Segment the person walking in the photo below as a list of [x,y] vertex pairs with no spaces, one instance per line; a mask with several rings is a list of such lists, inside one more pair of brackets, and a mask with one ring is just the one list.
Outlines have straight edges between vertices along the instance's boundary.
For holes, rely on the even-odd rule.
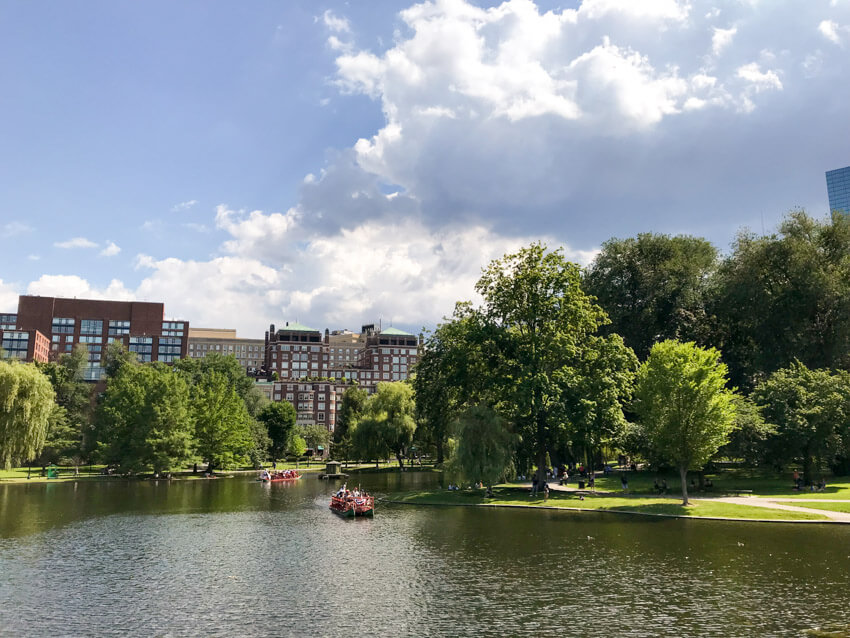
[[532,487],[531,496],[536,497],[537,495],[539,483],[538,473],[536,471],[532,478]]
[[621,474],[621,482],[622,488],[624,492],[628,492],[628,480],[625,474]]

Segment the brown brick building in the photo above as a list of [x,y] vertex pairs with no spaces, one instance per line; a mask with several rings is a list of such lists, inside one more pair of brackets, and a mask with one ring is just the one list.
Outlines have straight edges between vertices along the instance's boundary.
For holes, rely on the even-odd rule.
[[278,330],[272,325],[265,338],[265,368],[269,376],[277,375],[273,383],[259,384],[273,402],[286,400],[295,405],[299,424],[319,423],[326,426],[331,432],[334,428],[336,412],[345,389],[355,383],[370,393],[374,392],[379,382],[403,381],[407,379],[418,358],[421,338],[394,328],[381,330],[372,325],[364,325],[360,334],[337,330],[333,335],[326,329],[323,337],[321,331],[293,322],[288,322]]
[[17,315],[1,315],[0,327],[15,326],[16,331],[37,331],[48,339],[51,359],[72,350],[75,344],[84,344],[89,352],[89,366],[86,372],[86,380],[99,380],[102,374],[102,358],[106,345],[112,341],[120,341],[143,362],[160,361],[169,363],[186,356],[189,325],[187,321],[165,320],[164,305],[160,303],[74,299],[21,295],[19,299]]
[[45,363],[49,361],[50,340],[38,330],[28,330],[0,329],[0,345],[3,351],[3,356],[8,359],[14,359],[29,362],[35,361]]

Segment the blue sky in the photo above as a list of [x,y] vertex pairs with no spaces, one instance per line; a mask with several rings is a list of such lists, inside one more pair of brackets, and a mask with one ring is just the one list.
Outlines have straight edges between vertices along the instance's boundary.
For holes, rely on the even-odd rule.
[[0,1],[0,310],[14,310],[18,293],[165,301],[167,314],[207,327],[232,327],[251,337],[286,319],[334,329],[380,320],[413,330],[450,313],[454,301],[472,297],[472,284],[487,261],[537,238],[562,247],[570,258],[586,264],[605,239],[648,231],[700,235],[726,250],[741,226],[770,231],[788,210],[800,205],[819,217],[828,211],[823,171],[850,164],[850,0],[772,1],[587,0],[572,3],[442,0],[426,3],[362,2],[130,2],[42,3]]

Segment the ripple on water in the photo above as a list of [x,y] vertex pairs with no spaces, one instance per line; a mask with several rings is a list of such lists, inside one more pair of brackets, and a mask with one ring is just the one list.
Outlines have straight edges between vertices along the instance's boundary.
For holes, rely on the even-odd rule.
[[[798,636],[802,628],[848,620],[846,596],[850,570],[847,530],[837,527],[656,520],[602,515],[531,511],[381,506],[375,520],[345,521],[329,513],[326,498],[333,486],[309,479],[286,489],[233,480],[198,485],[174,484],[163,489],[140,485],[58,497],[31,490],[0,505],[38,516],[38,521],[11,522],[0,540],[0,636],[182,636],[287,635],[346,636],[368,632],[373,634],[502,636],[524,634],[549,635],[708,636],[751,635]],[[380,491],[401,478],[377,476],[369,488]]]

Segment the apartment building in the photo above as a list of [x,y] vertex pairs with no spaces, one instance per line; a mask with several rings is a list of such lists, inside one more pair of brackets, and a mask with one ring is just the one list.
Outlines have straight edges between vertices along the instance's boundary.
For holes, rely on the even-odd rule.
[[217,353],[228,356],[234,356],[247,373],[252,374],[256,373],[264,363],[264,354],[265,346],[264,339],[254,339],[238,338],[236,329],[224,329],[190,328],[188,336],[188,357],[193,358],[203,358],[211,353]]
[[[189,325],[187,321],[166,319],[163,303],[74,299],[21,295],[19,299],[17,313],[0,315],[0,326],[5,331],[14,325],[14,332],[37,331],[49,341],[49,358],[54,359],[60,355],[71,351],[76,344],[84,344],[88,350],[89,364],[84,373],[87,380],[98,381],[103,375],[102,360],[106,344],[118,340],[142,362],[159,361],[169,363],[186,356]],[[39,345],[39,337],[33,337],[33,346]]]
[[7,359],[13,359],[28,362],[35,361],[45,363],[49,361],[50,345],[50,340],[43,334],[37,330],[20,330],[8,329],[4,327],[0,331],[0,345],[3,357]]
[[345,389],[355,383],[372,394],[380,382],[401,381],[407,379],[418,358],[422,338],[392,327],[382,330],[372,325],[364,325],[359,334],[346,330],[330,331],[326,329],[323,335],[319,330],[289,321],[278,331],[273,324],[265,337],[266,350],[265,368],[276,380],[271,384],[259,384],[272,401],[286,400],[295,405],[299,424],[320,423],[333,430],[337,411]]

